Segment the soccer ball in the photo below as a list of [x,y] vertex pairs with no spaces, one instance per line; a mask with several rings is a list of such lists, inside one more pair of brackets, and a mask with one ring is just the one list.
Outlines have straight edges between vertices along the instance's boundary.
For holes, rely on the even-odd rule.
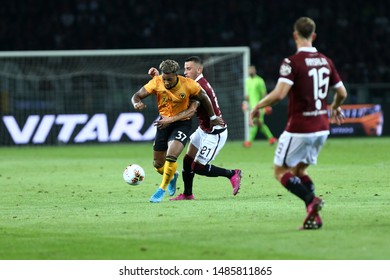
[[144,169],[140,166],[136,164],[129,164],[125,169],[123,172],[123,178],[125,182],[131,185],[138,185],[142,182],[144,181],[145,175]]

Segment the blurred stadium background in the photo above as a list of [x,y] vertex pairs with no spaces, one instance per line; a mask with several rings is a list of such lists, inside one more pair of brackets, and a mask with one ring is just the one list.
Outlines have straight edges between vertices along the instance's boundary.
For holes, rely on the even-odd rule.
[[[113,131],[116,115],[133,111],[129,105],[130,95],[148,80],[146,72],[150,66],[155,66],[164,56],[150,56],[129,61],[127,57],[113,57],[109,60],[100,56],[91,56],[67,59],[49,58],[43,56],[21,60],[22,55],[32,51],[121,50],[132,50],[239,47],[248,47],[250,51],[249,62],[256,65],[259,73],[265,80],[270,91],[278,78],[278,68],[282,58],[296,51],[291,37],[292,25],[298,16],[308,15],[316,21],[318,37],[314,45],[333,59],[349,92],[347,113],[351,121],[345,128],[332,131],[334,135],[390,135],[390,126],[386,113],[390,108],[390,49],[386,47],[390,42],[389,1],[381,1],[374,4],[363,1],[335,1],[327,0],[319,2],[295,1],[257,1],[253,0],[233,1],[150,1],[121,0],[115,1],[90,0],[56,1],[42,0],[8,1],[2,4],[0,23],[0,75],[1,145],[45,143],[96,141],[107,138],[103,121],[107,123],[109,133]],[[224,101],[221,106],[231,128],[230,140],[244,140],[244,114],[239,110],[243,93],[242,82],[245,72],[245,59],[239,60],[230,59],[229,66],[210,63],[206,68],[206,75],[216,88],[219,99]],[[285,105],[282,101],[267,121],[276,135],[283,131],[286,115]],[[144,126],[138,129],[146,136],[156,115],[156,111],[150,110],[140,117],[145,119]],[[241,86],[230,90],[225,89],[231,81]],[[104,71],[115,67],[115,79]],[[9,61],[10,53],[18,52],[19,58]],[[63,120],[62,115],[76,114],[72,120]],[[182,62],[186,55],[168,56]],[[14,128],[14,134],[21,139],[19,144],[11,134],[10,127]],[[121,141],[128,141],[130,137],[121,137]],[[82,131],[96,133],[95,138],[87,133]],[[138,140],[134,135],[131,141]],[[62,76],[57,75],[60,68]]]

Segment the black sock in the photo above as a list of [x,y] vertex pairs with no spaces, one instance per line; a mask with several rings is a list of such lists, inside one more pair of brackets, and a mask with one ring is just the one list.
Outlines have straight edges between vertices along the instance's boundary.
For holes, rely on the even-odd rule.
[[188,196],[188,195],[192,195],[193,183],[193,179],[195,174],[192,169],[191,167],[192,165],[193,159],[187,155],[186,154],[183,160],[183,165],[182,176],[184,184],[184,191],[183,193]]
[[301,199],[305,202],[306,206],[311,203],[314,198],[314,194],[310,191],[302,184],[300,179],[296,176],[295,176],[291,173],[285,173],[281,180],[282,185],[286,187],[289,191]]
[[207,165],[204,166],[198,163],[195,163],[194,166],[194,172],[197,174],[209,177],[226,177],[230,179],[235,173],[233,170],[230,170],[219,167],[212,165],[207,164]]
[[313,193],[315,193],[315,187],[313,182],[309,176],[307,175],[303,175],[305,176],[300,177],[302,183],[307,189]]

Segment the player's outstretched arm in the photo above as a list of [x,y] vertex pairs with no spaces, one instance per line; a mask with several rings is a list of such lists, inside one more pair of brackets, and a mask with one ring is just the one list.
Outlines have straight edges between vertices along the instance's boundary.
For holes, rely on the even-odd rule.
[[216,116],[211,102],[209,97],[203,89],[201,89],[201,92],[197,95],[196,96],[197,100],[199,100],[204,108],[205,108],[210,118],[210,124],[213,126],[218,126],[216,125],[222,126],[226,125],[225,124],[222,118]]
[[147,106],[142,102],[142,98],[143,99],[150,95],[150,93],[146,91],[147,90],[143,87],[139,90],[132,96],[131,101],[133,106],[135,110],[139,110],[140,111],[146,108]]
[[253,120],[257,118],[259,118],[260,114],[259,110],[266,107],[275,105],[276,104],[287,96],[288,93],[291,88],[291,85],[283,82],[278,82],[276,86],[272,91],[259,101],[256,105],[252,110],[250,114],[250,118]]
[[205,109],[207,112],[211,120],[213,120],[217,118],[216,116],[212,105],[210,99],[206,93],[202,88],[201,91],[195,97],[194,95],[194,99],[198,100]]

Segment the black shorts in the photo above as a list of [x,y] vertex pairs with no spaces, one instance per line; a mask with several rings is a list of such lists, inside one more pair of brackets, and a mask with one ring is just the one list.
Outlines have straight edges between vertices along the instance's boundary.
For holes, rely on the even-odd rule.
[[192,126],[192,120],[186,120],[184,121],[178,121],[171,124],[167,127],[162,129],[157,128],[157,130],[153,148],[155,152],[156,151],[166,151],[168,148],[168,142],[172,140],[177,140],[181,142],[185,146],[189,138]]

